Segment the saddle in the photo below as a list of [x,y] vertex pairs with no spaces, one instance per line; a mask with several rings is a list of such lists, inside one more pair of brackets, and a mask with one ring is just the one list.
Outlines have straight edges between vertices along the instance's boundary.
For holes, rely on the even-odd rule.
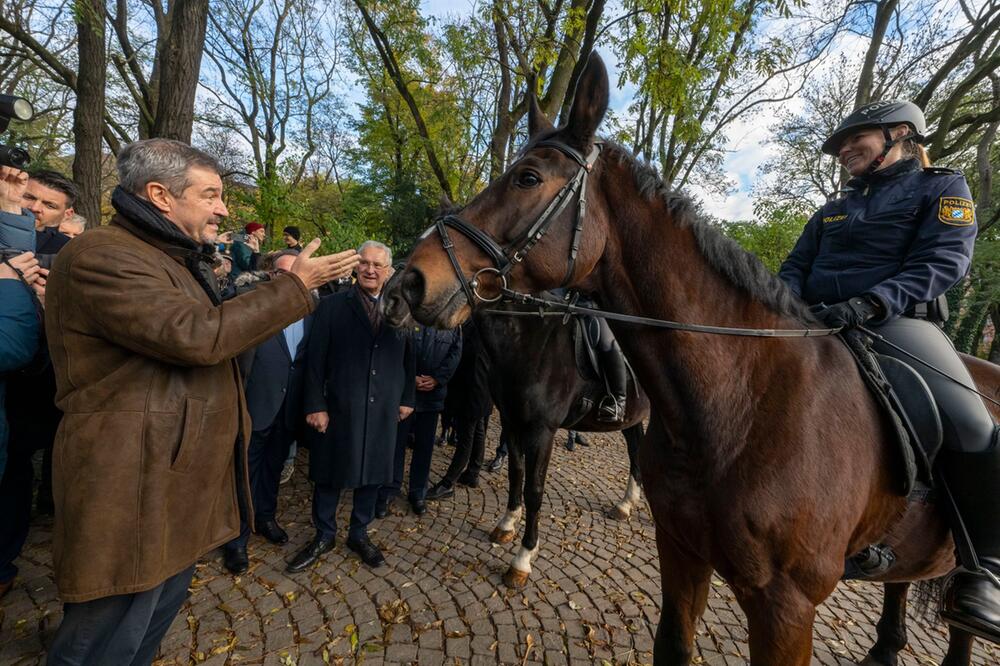
[[898,359],[875,352],[871,347],[871,339],[857,331],[849,330],[839,336],[851,352],[866,383],[893,427],[895,434],[894,439],[901,463],[900,493],[906,497],[914,493],[926,495],[926,489],[933,486],[932,465],[942,444],[943,434],[939,411],[928,386],[921,376],[908,364]]

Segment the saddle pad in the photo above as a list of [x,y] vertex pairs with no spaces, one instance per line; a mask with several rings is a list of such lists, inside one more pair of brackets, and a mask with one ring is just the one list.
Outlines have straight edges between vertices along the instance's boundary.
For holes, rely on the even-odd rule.
[[880,354],[878,358],[879,364],[901,407],[903,414],[908,421],[913,435],[915,460],[920,478],[931,479],[932,466],[943,440],[943,429],[938,409],[929,387],[916,370],[902,360]]
[[918,466],[915,451],[921,448],[915,442],[918,438],[910,424],[892,387],[883,372],[874,353],[870,349],[870,340],[858,331],[849,330],[837,335],[851,353],[855,360],[861,375],[883,413],[888,416],[895,436],[891,438],[899,454],[902,469],[900,494],[907,497],[915,487],[919,472],[921,482],[932,486],[932,477],[926,473],[923,465]]

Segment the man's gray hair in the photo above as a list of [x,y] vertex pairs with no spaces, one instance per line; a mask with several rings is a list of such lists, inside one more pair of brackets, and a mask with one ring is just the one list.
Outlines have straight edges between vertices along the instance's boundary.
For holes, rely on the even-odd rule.
[[133,142],[122,149],[118,156],[117,166],[120,186],[129,193],[141,194],[148,183],[155,182],[162,184],[176,197],[180,197],[189,185],[188,170],[192,168],[202,168],[220,175],[221,169],[216,159],[204,152],[180,141],[157,138]]
[[77,213],[76,213],[67,221],[73,224],[79,224],[84,230],[86,227],[87,221],[85,217]]
[[392,251],[386,244],[373,240],[367,240],[360,245],[357,249],[357,253],[360,254],[366,249],[370,248],[374,248],[384,251],[387,257],[387,263],[390,267],[392,264]]

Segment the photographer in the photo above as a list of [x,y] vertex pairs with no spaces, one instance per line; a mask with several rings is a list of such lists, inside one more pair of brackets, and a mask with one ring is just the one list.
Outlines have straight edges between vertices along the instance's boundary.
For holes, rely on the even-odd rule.
[[[44,295],[44,271],[31,251],[15,254],[7,247],[3,253],[4,260],[0,267],[0,371],[0,415],[0,478],[8,474],[7,466],[9,433],[5,400],[8,373],[27,364],[34,356],[39,344],[40,319],[35,302],[28,290],[30,286],[40,298]],[[0,598],[11,588],[18,569],[11,564],[21,547],[10,528],[14,524],[27,521],[30,510],[30,494],[26,505],[16,507],[7,502],[7,483],[0,483],[0,515],[4,516],[0,530]],[[27,174],[11,167],[0,167],[0,225],[5,229],[33,230],[33,219],[30,213],[22,210],[20,204],[27,181]],[[30,236],[21,243],[34,241]]]

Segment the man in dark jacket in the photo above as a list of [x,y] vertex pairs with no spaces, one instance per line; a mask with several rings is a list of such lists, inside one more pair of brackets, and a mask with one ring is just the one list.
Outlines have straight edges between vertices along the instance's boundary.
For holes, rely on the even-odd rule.
[[[76,184],[58,172],[47,170],[37,170],[31,174],[22,199],[22,206],[34,214],[37,233],[35,255],[55,255],[71,239],[59,230],[61,224],[74,218],[74,206],[79,193]],[[49,265],[52,260],[47,260],[44,265]]]
[[413,438],[413,455],[411,460],[408,497],[412,509],[417,516],[426,513],[426,495],[438,416],[443,409],[448,383],[457,368],[461,356],[462,342],[460,330],[440,330],[429,327],[418,326],[410,333],[416,362],[416,404],[414,413],[398,425],[393,480],[382,487],[376,509],[376,517],[384,517],[388,511],[388,505],[392,498],[399,494],[404,473],[406,447],[411,434]]
[[[42,330],[38,354],[28,369],[9,377],[7,382],[8,444],[8,459],[0,485],[0,514],[6,518],[0,522],[0,589],[9,588],[19,571],[14,561],[19,557],[28,536],[35,477],[35,470],[31,460],[36,451],[43,450],[41,482],[37,503],[40,512],[52,513],[51,484],[52,446],[63,413],[55,406],[56,384]],[[78,189],[71,181],[55,171],[37,171],[29,175],[17,206],[24,213],[34,216],[35,233],[35,257],[47,268],[57,254],[70,239],[58,231],[59,224],[72,216]]]
[[451,463],[443,478],[428,490],[425,499],[436,500],[453,496],[455,483],[471,487],[478,487],[478,477],[483,465],[487,422],[493,406],[489,385],[489,357],[481,342],[475,320],[470,318],[462,327],[463,345],[461,362],[452,380],[447,409],[455,416],[456,446]]
[[[251,497],[255,520],[256,532],[271,542],[280,545],[288,542],[288,535],[276,520],[277,500],[281,471],[302,416],[301,397],[306,340],[312,319],[311,315],[288,325],[284,330],[238,358],[244,385],[247,407],[252,423],[252,430],[248,454]],[[245,516],[241,515],[241,534],[224,547],[224,564],[231,573],[240,574],[248,569],[247,545],[251,529]],[[298,252],[286,250],[264,258],[261,268],[276,276],[289,271]],[[242,277],[248,277],[253,273],[244,273]]]
[[383,322],[378,301],[391,265],[391,250],[379,242],[367,241],[359,247],[358,282],[352,289],[324,298],[316,312],[307,351],[304,402],[307,423],[320,434],[310,446],[310,479],[315,483],[312,513],[316,536],[288,565],[288,572],[302,571],[335,546],[336,510],[342,489],[353,489],[353,507],[347,543],[369,566],[379,566],[385,562],[380,550],[369,540],[367,526],[374,518],[379,486],[392,482],[397,424],[412,413],[414,404],[414,362],[409,337]]

